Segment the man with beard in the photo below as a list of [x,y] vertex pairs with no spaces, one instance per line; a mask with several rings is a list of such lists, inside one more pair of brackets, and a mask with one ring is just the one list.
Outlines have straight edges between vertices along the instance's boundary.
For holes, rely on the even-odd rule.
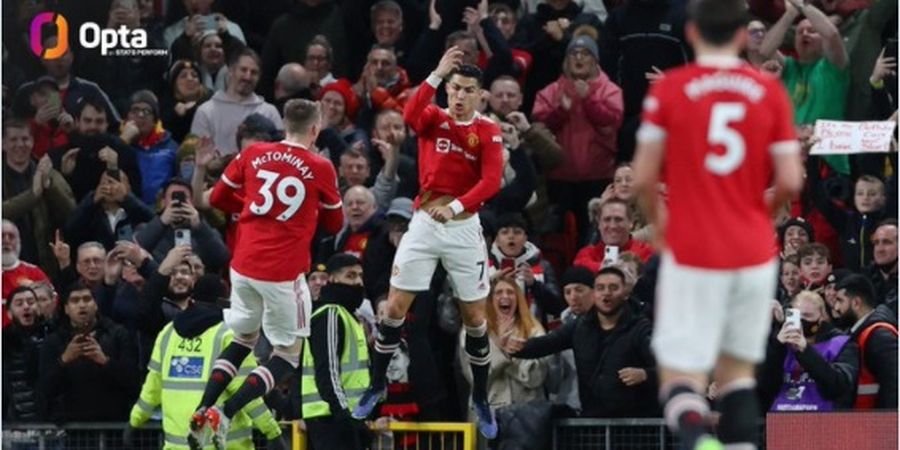
[[863,275],[853,274],[841,280],[835,287],[837,294],[833,310],[836,326],[850,330],[850,339],[858,342],[860,355],[860,370],[855,409],[897,409],[898,369],[898,352],[897,325],[894,314],[887,306],[878,304],[871,284]]
[[19,259],[21,248],[20,234],[16,224],[6,219],[2,219],[2,297],[4,301],[2,312],[2,325],[4,329],[10,322],[7,312],[6,300],[9,294],[17,287],[41,281],[49,281],[48,277],[41,269],[34,265]]
[[[65,296],[64,310],[67,317],[62,320],[59,329],[48,337],[40,354],[39,389],[47,398],[47,419],[55,421],[124,421],[128,416],[128,409],[139,388],[139,373],[135,349],[131,335],[127,329],[100,315],[91,289],[80,281],[71,286]],[[94,447],[99,442],[80,444]]]
[[526,341],[510,338],[504,340],[503,347],[511,357],[535,359],[572,349],[577,373],[579,394],[583,417],[614,418],[653,416],[657,414],[655,361],[650,346],[651,325],[648,319],[634,313],[626,304],[629,294],[627,289],[625,272],[616,267],[604,267],[593,280],[593,310],[584,314],[547,335],[533,338]]
[[897,318],[898,290],[898,249],[897,245],[898,235],[898,225],[896,219],[889,219],[880,223],[872,234],[871,241],[873,245],[873,262],[867,269],[868,275],[875,289],[877,303],[884,303],[893,310],[894,317]]
[[141,192],[141,177],[135,150],[121,142],[118,138],[107,132],[109,119],[102,100],[94,97],[85,97],[78,105],[75,115],[76,128],[70,137],[69,143],[66,147],[53,149],[49,152],[54,168],[64,174],[72,189],[77,203],[95,188],[103,173],[117,173],[119,169],[126,173],[133,192]]
[[339,253],[330,257],[326,265],[330,281],[322,288],[321,295],[311,317],[309,345],[304,346],[301,358],[302,375],[301,379],[302,415],[307,427],[310,441],[316,449],[338,448],[351,450],[364,448],[360,430],[365,430],[363,423],[351,417],[351,409],[356,406],[362,393],[369,384],[367,339],[363,327],[352,313],[361,305],[365,294],[362,262],[353,255]]
[[213,97],[198,108],[191,126],[190,132],[198,136],[212,137],[216,149],[224,156],[239,152],[235,136],[239,126],[249,114],[258,113],[271,120],[279,130],[283,130],[283,123],[279,111],[255,92],[260,76],[260,57],[251,49],[244,49],[231,58],[228,64],[228,81],[225,91],[217,91]]
[[160,264],[156,272],[147,280],[143,289],[139,315],[143,330],[153,336],[193,302],[191,298],[195,279],[192,267],[188,259],[191,254],[191,246],[175,246]]
[[39,394],[35,387],[38,365],[37,356],[45,336],[41,326],[35,291],[28,287],[22,286],[13,290],[9,297],[9,314],[13,324],[3,330],[3,347],[2,351],[3,371],[3,382],[2,417],[4,421],[40,421]]
[[47,273],[53,276],[58,269],[52,251],[45,243],[50,242],[53,230],[61,228],[75,207],[74,194],[62,175],[52,168],[52,162],[46,155],[37,162],[32,160],[34,139],[27,123],[13,119],[4,121],[2,142],[3,160],[3,205],[3,217],[14,221],[23,234],[22,258],[38,265]]

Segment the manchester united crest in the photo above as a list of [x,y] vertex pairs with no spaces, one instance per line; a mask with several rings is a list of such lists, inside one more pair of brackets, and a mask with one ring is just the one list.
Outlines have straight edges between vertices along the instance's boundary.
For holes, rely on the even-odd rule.
[[479,139],[477,135],[473,133],[474,134],[469,134],[467,137],[467,145],[472,148],[477,147],[479,143]]

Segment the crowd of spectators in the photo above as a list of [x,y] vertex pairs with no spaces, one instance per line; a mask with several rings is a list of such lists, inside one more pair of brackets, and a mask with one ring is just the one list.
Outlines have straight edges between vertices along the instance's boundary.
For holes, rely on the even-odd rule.
[[[192,303],[193,282],[204,274],[225,275],[236,234],[236,218],[210,207],[207,192],[229,161],[252,143],[282,139],[281,105],[295,97],[322,101],[325,127],[315,146],[337,169],[346,220],[342,231],[313,240],[314,264],[342,252],[361,258],[367,299],[356,313],[369,332],[387,292],[393,254],[409,223],[418,186],[416,138],[402,121],[402,107],[447,46],[458,45],[485,73],[482,112],[501,124],[505,159],[501,192],[480,212],[492,274],[487,318],[492,349],[489,401],[501,418],[530,413],[514,406],[528,401],[533,415],[552,403],[555,416],[608,417],[659,417],[653,355],[649,348],[657,258],[631,192],[633,141],[645,92],[667,69],[690,62],[694,56],[684,35],[684,0],[483,0],[475,4],[453,0],[276,0],[252,3],[234,0],[16,0],[4,5],[2,252],[3,284],[3,419],[11,421],[125,421],[137,394],[157,332]],[[768,358],[759,369],[759,393],[766,410],[821,410],[866,407],[897,408],[897,152],[809,157],[815,120],[896,120],[897,2],[893,0],[813,1],[800,9],[780,0],[751,0],[747,63],[782,79],[792,99],[806,162],[806,186],[801,196],[778,210],[772,235],[782,261],[778,292],[772,292],[773,322]],[[468,363],[460,344],[461,326],[445,271],[438,270],[408,316],[403,341],[388,379],[399,386],[382,409],[384,415],[403,420],[466,420]],[[167,55],[105,56],[77,44],[78,27],[87,22],[146,31],[149,48],[166,48]],[[69,24],[69,48],[61,58],[43,59],[31,53],[29,24],[43,10],[64,14]],[[802,328],[784,326],[784,306],[800,310]],[[324,283],[320,267],[308,276],[314,299]],[[56,46],[58,37],[48,29],[40,37],[44,49]],[[280,408],[281,417],[297,417],[297,408]],[[177,245],[185,233],[191,245]]]

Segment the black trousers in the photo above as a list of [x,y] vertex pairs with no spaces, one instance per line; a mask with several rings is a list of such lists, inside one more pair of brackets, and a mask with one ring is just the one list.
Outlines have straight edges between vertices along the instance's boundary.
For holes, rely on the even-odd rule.
[[306,420],[307,433],[310,450],[330,450],[334,449],[349,450],[362,450],[366,448],[367,438],[363,423],[357,423],[353,418],[337,418],[333,416],[328,416]]

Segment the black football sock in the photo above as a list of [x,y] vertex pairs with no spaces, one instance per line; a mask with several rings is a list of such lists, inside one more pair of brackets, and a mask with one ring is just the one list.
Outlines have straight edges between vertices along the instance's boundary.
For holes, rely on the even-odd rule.
[[487,324],[485,320],[480,326],[472,327],[466,326],[465,350],[469,359],[473,378],[472,393],[472,398],[474,402],[482,402],[487,400],[487,386],[490,363],[490,346],[489,339],[487,335]]
[[371,386],[377,389],[382,389],[386,384],[386,372],[393,355],[400,345],[401,335],[401,331],[405,321],[405,317],[400,319],[394,319],[386,317],[377,324],[377,334],[373,352],[371,356],[372,362],[372,374],[370,382]]
[[233,340],[222,352],[215,361],[207,384],[202,398],[200,406],[207,408],[215,404],[219,397],[225,390],[231,381],[236,376],[238,368],[242,365],[244,359],[252,352],[252,345],[248,347],[249,342],[240,342]]
[[677,434],[680,439],[682,449],[693,449],[696,442],[702,435],[707,434],[706,422],[709,411],[709,405],[706,399],[696,391],[689,384],[672,384],[667,393],[663,392],[665,404],[664,413],[665,420],[670,430]]
[[722,389],[720,400],[720,409],[722,414],[718,426],[718,434],[721,441],[728,448],[753,450],[757,449],[757,422],[759,414],[759,404],[755,389],[755,380],[749,378],[734,380]]
[[254,369],[234,395],[224,403],[223,413],[230,418],[251,401],[268,393],[280,382],[291,375],[298,365],[294,361],[299,362],[299,357],[287,357],[293,361],[288,361],[283,354],[276,352],[267,363]]

